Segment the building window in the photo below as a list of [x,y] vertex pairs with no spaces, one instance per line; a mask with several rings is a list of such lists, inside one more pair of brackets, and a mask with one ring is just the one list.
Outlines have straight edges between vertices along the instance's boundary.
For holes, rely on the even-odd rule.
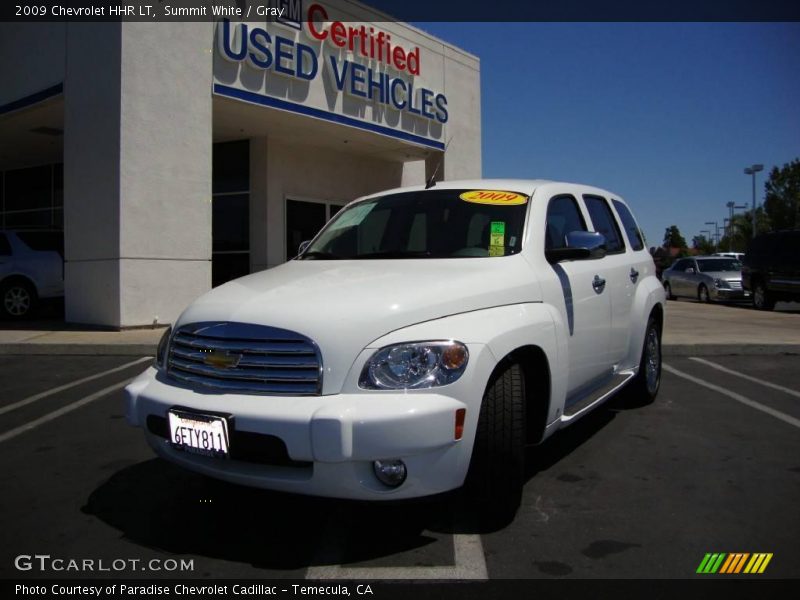
[[249,139],[232,142],[218,143],[213,145],[212,199],[212,286],[215,287],[233,279],[250,274],[249,205]]
[[59,163],[19,169],[10,170],[0,173],[0,229],[63,231],[63,165]]
[[314,238],[327,221],[340,211],[344,205],[334,203],[302,200],[286,199],[286,261],[294,258],[298,253],[300,243]]

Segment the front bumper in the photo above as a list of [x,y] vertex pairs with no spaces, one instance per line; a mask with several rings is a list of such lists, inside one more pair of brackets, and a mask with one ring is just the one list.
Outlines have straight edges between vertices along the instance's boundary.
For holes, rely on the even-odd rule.
[[[149,443],[160,456],[194,471],[242,485],[313,495],[370,500],[399,499],[430,495],[450,490],[462,485],[470,461],[475,417],[466,403],[433,390],[412,393],[396,392],[358,393],[299,397],[204,393],[178,385],[152,367],[125,388],[126,416],[130,424],[144,429]],[[168,410],[176,406],[199,412],[227,413],[233,416],[233,430],[255,440],[280,440],[285,446],[286,460],[268,462],[245,459],[219,459],[195,455],[173,448],[163,427]],[[378,481],[372,470],[373,460],[399,458],[405,462],[408,472],[407,480],[397,488],[389,488]],[[468,422],[461,440],[454,440],[456,410],[467,408]],[[236,435],[231,440],[231,453],[235,456]]]
[[744,289],[720,288],[713,287],[711,293],[711,299],[722,301],[735,300],[749,300],[751,296],[750,292]]

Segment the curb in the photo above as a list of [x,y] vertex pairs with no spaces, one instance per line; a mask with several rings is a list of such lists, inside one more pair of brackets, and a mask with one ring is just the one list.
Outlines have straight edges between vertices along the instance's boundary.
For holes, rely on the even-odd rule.
[[[154,356],[158,344],[102,344],[80,343],[13,343],[0,346],[0,355],[103,355],[126,356]],[[800,344],[715,344],[663,344],[661,354],[665,357],[740,355],[800,355]]]

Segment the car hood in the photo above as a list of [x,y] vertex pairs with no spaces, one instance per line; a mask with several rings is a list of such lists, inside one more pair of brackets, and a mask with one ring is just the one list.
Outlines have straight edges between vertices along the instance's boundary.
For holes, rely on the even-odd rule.
[[717,272],[713,271],[705,271],[701,273],[708,277],[715,279],[719,279],[729,281],[740,281],[742,278],[741,271],[721,271]]
[[[387,333],[418,323],[451,315],[503,305],[540,301],[541,292],[530,268],[521,255],[500,258],[369,260],[294,260],[277,267],[229,282],[203,295],[187,308],[176,323],[177,327],[194,322],[215,321],[251,323],[281,328],[301,333],[317,343],[322,354],[325,373],[323,393],[334,393],[339,390],[346,375],[359,353]],[[465,343],[485,341],[462,339]]]

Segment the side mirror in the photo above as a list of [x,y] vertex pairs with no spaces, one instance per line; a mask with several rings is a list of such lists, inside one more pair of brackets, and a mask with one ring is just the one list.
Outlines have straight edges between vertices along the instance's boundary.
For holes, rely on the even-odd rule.
[[311,243],[311,240],[305,240],[307,241],[302,241],[299,246],[298,253],[298,255],[301,255],[308,247]]
[[695,269],[692,267],[690,267],[685,269],[685,273],[692,274],[696,273],[695,272]]
[[545,255],[547,260],[552,263],[556,263],[566,260],[573,260],[594,259],[603,258],[606,254],[606,239],[602,234],[594,232],[578,231],[571,231],[566,236],[566,247],[554,249],[546,250]]

